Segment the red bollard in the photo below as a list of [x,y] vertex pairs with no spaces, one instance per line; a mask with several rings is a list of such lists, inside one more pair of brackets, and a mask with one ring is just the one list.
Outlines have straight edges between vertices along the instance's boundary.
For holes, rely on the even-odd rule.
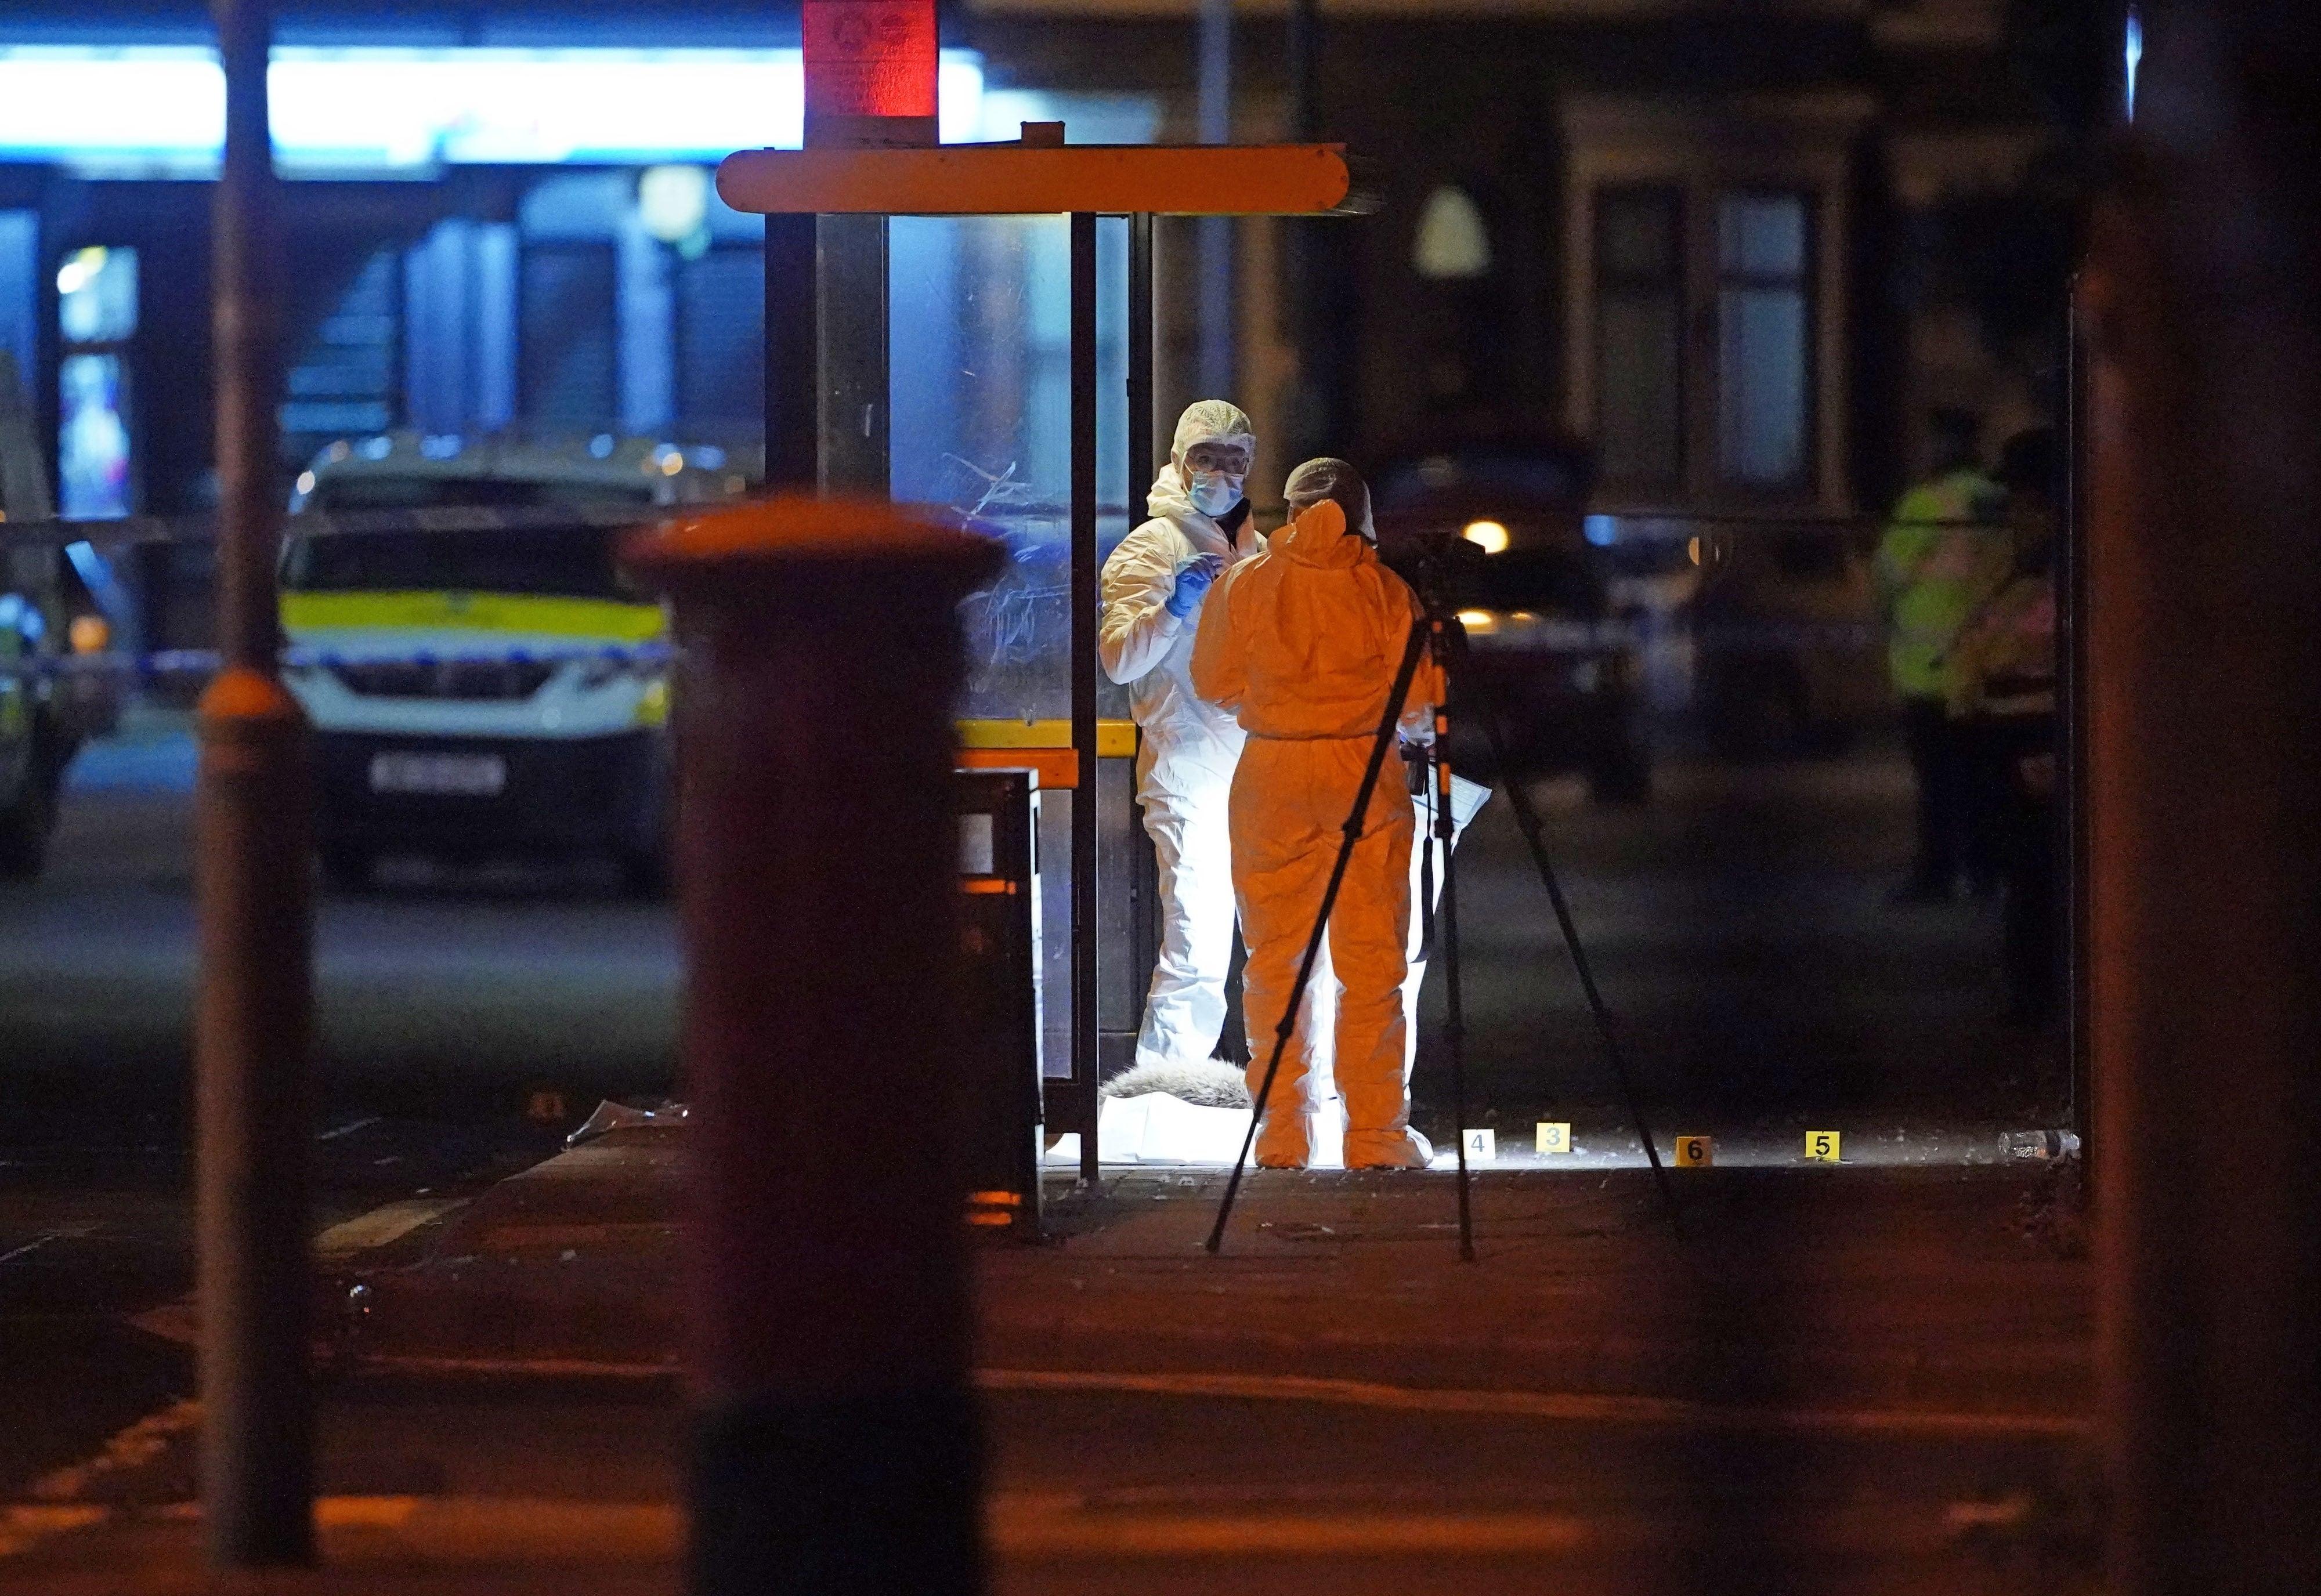
[[683,1074],[696,1112],[690,1175],[691,1320],[696,1402],[689,1585],[701,1594],[980,1591],[978,1435],[970,1384],[962,1187],[951,1145],[958,848],[952,805],[952,703],[964,672],[956,603],[998,567],[996,547],[873,503],[799,499],[742,506],[668,525],[629,546],[629,567],[674,596],[681,656],[676,688],[680,802],[677,867],[688,956]]

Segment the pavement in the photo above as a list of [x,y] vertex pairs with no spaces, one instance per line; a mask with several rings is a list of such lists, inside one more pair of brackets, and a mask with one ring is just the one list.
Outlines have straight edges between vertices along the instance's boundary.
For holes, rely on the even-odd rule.
[[[1220,1257],[1201,1251],[1224,1175],[1215,1168],[1120,1168],[1095,1189],[1051,1184],[1046,1242],[979,1249],[978,1384],[988,1429],[987,1522],[997,1591],[1132,1592],[1246,1584],[1270,1591],[1633,1591],[1671,1581],[1710,1590],[1954,1591],[2090,1589],[2089,1271],[2061,1194],[2071,1165],[1799,1165],[1671,1171],[1675,1222],[1647,1170],[1530,1165],[1477,1172],[1474,1263],[1459,1260],[1453,1179],[1444,1173],[1253,1174]],[[678,1588],[684,1408],[678,1373],[681,1129],[621,1130],[460,1199],[385,1205],[324,1234],[320,1569],[228,1578],[203,1570],[190,1450],[199,1409],[175,1402],[130,1426],[96,1456],[41,1480],[0,1518],[0,1589],[76,1591],[669,1591]],[[196,1304],[141,1326],[160,1339],[189,1335]]]
[[[1274,1591],[2070,1591],[2087,1581],[2089,1285],[2069,1228],[2043,1220],[2052,1172],[2003,1161],[2007,1135],[2063,1122],[2054,1042],[2002,1023],[1990,902],[1893,910],[1884,897],[1908,845],[1907,768],[1887,739],[1842,757],[1734,768],[1670,752],[1649,806],[1594,808],[1570,783],[1539,789],[1565,881],[1663,1154],[1679,1136],[1714,1137],[1714,1166],[1670,1173],[1683,1211],[1670,1225],[1506,805],[1488,806],[1461,851],[1470,1125],[1495,1130],[1498,1157],[1476,1180],[1477,1263],[1460,1263],[1448,1174],[1255,1174],[1222,1258],[1199,1250],[1224,1178],[1202,1167],[1116,1166],[1091,1191],[1054,1172],[1046,1245],[978,1252],[979,1351],[996,1591],[1116,1596],[1233,1586]],[[0,1054],[9,1087],[0,1169],[0,1591],[663,1591],[676,1589],[686,1407],[677,1370],[678,1141],[634,1131],[541,1161],[597,1095],[644,1098],[670,1089],[683,967],[668,906],[628,902],[587,871],[398,862],[366,894],[326,896],[318,910],[315,1173],[321,1295],[319,1572],[218,1579],[202,1571],[195,1474],[187,1044],[193,982],[188,737],[159,712],[78,760],[49,875],[0,888]],[[1416,1080],[1418,1120],[1441,1140],[1458,1124],[1434,1052]],[[1805,1165],[1806,1134],[1841,1132],[1843,1163]],[[1535,1150],[1538,1120],[1568,1122],[1574,1152]],[[1422,1038],[1440,1035],[1440,982],[1421,1002]]]

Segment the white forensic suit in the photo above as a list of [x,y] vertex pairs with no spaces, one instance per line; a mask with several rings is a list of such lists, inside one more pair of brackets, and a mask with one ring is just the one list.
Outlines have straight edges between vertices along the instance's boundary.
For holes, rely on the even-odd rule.
[[1251,442],[1246,415],[1224,402],[1205,401],[1189,408],[1179,426],[1171,461],[1161,468],[1147,501],[1151,517],[1123,540],[1102,567],[1098,656],[1106,676],[1129,688],[1132,715],[1142,731],[1137,770],[1139,802],[1158,858],[1161,939],[1135,1050],[1137,1066],[1181,1065],[1208,1060],[1222,1029],[1234,917],[1227,797],[1244,735],[1230,712],[1203,700],[1191,681],[1190,664],[1200,610],[1180,618],[1167,608],[1182,574],[1204,555],[1232,566],[1259,547],[1243,503],[1240,509],[1240,540],[1197,506],[1181,462],[1188,449],[1208,440]]
[[[1413,593],[1349,527],[1341,505],[1324,498],[1273,537],[1264,553],[1231,569],[1206,603],[1193,657],[1193,680],[1203,697],[1234,709],[1249,738],[1231,788],[1233,874],[1245,945],[1244,1009],[1252,1056],[1247,1079],[1257,1094],[1406,644],[1421,612]],[[1398,760],[1389,757],[1374,789],[1328,928],[1326,948],[1337,987],[1333,1044],[1336,1082],[1346,1108],[1346,1167],[1424,1167],[1431,1149],[1408,1123],[1404,985],[1410,927],[1413,803]],[[1313,1003],[1299,1013],[1258,1131],[1257,1161],[1271,1167],[1303,1167],[1312,1157],[1318,1086]],[[1406,698],[1405,735],[1423,735],[1443,689],[1439,668],[1422,657]]]

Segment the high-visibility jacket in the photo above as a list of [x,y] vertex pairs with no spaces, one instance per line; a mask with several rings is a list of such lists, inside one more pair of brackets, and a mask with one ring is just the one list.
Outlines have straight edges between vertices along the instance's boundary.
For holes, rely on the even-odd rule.
[[1945,661],[1960,630],[1982,603],[2006,582],[2013,559],[2011,539],[2000,518],[2004,492],[1979,471],[1964,467],[1912,487],[1898,502],[1876,558],[1875,571],[1889,624],[1889,667],[1895,691],[1906,697],[1950,697]]

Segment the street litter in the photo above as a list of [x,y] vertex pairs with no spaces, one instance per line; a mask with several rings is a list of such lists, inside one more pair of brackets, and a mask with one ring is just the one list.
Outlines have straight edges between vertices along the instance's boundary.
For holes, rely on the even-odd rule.
[[654,1107],[639,1108],[605,1099],[583,1124],[568,1135],[563,1145],[569,1149],[614,1130],[643,1127],[664,1127],[687,1124],[691,1113],[687,1104],[665,1102]]
[[1131,1097],[1106,1097],[1101,1104],[1098,1127],[1099,1156],[1106,1163],[1230,1163],[1237,1155],[1252,1118],[1247,1109],[1200,1107],[1165,1093],[1145,1093]]

